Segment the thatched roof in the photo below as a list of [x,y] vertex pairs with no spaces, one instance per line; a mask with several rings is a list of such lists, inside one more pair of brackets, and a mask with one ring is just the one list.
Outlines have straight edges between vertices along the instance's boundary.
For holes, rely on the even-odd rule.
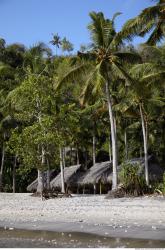
[[[38,178],[36,178],[32,183],[27,186],[27,191],[30,192],[35,192],[37,189],[38,182]],[[57,170],[50,170],[50,180],[52,180],[57,174]],[[46,179],[47,173],[45,170],[44,175],[44,185],[46,185]]]
[[89,184],[96,184],[100,182],[104,183],[108,183],[110,181],[109,177],[112,171],[112,166],[111,162],[108,161],[106,162],[97,163],[89,169],[88,170],[83,176],[79,179],[78,184],[82,185]]
[[[77,180],[82,174],[81,170],[80,172],[81,165],[79,164],[80,165],[69,166],[71,167],[66,167],[64,170],[64,180],[67,185],[67,186],[74,185],[77,181]],[[59,173],[51,182],[50,184],[51,188],[55,187],[53,188],[60,187],[61,189],[61,173]]]

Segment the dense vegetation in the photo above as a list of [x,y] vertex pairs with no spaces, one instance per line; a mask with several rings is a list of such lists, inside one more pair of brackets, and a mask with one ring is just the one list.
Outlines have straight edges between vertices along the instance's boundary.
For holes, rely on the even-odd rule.
[[[62,172],[64,166],[80,162],[86,166],[101,160],[113,160],[113,188],[117,188],[117,166],[125,160],[145,156],[145,181],[148,186],[150,182],[148,172],[148,155],[154,155],[162,167],[165,160],[165,130],[164,96],[165,92],[165,48],[164,41],[165,29],[163,19],[165,8],[164,0],[159,0],[155,6],[146,9],[135,18],[128,21],[120,32],[115,32],[115,19],[120,13],[115,14],[111,20],[104,17],[103,13],[90,12],[91,22],[88,27],[91,34],[91,46],[82,46],[77,55],[70,54],[74,46],[65,38],[61,39],[58,34],[53,35],[52,43],[55,48],[55,57],[47,45],[39,43],[28,49],[23,44],[16,44],[6,45],[5,39],[0,39],[0,129],[1,151],[0,189],[6,191],[25,191],[27,186],[37,175],[37,169],[41,182],[38,186],[38,191],[42,189],[42,174],[44,170],[61,167]],[[131,43],[132,36],[143,36],[149,32],[150,36],[147,41],[135,48]],[[75,158],[64,157],[66,147],[74,148],[78,151]],[[58,54],[60,48],[63,54]]]

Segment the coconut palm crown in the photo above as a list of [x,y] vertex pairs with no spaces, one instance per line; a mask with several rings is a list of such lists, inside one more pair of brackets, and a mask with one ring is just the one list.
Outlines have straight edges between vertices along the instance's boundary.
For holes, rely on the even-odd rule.
[[142,37],[146,34],[150,32],[151,32],[148,39],[146,43],[149,45],[155,45],[156,43],[161,41],[165,36],[165,0],[158,0],[156,5],[144,9],[138,16],[127,21],[123,27],[122,31],[120,32],[119,37],[125,37],[125,39],[131,40],[134,36],[138,35]]

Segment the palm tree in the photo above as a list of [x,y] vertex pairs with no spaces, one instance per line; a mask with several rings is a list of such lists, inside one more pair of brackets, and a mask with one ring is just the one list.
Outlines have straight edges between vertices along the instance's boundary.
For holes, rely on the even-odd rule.
[[[164,105],[163,99],[161,99],[156,90],[159,86],[164,84],[165,70],[158,65],[151,63],[147,62],[142,64],[138,64],[132,67],[130,71],[130,75],[134,78],[134,84],[130,85],[126,95],[124,95],[123,102],[120,103],[120,111],[124,113],[129,109],[135,107],[138,111],[141,122],[143,138],[144,153],[145,167],[145,174],[146,184],[149,185],[148,161],[148,144],[149,126],[149,122],[152,118],[153,109],[157,106],[163,107]],[[159,49],[158,50],[159,53]]]
[[59,35],[58,36],[58,32],[57,34],[53,34],[53,40],[50,41],[50,43],[56,47],[56,57],[57,55],[57,50],[61,45],[61,39]]
[[123,67],[123,62],[128,63],[136,61],[139,57],[135,53],[127,52],[119,52],[120,46],[122,43],[122,39],[116,41],[117,35],[114,26],[114,21],[116,16],[121,13],[116,13],[112,19],[113,20],[105,19],[105,18],[102,12],[96,13],[97,12],[92,12],[89,14],[92,20],[88,27],[90,31],[92,40],[92,46],[91,50],[85,53],[78,52],[78,56],[81,60],[81,64],[74,68],[58,83],[57,88],[59,88],[62,83],[69,81],[83,73],[86,69],[87,78],[85,87],[83,93],[83,98],[84,102],[95,92],[102,88],[106,97],[108,106],[110,127],[111,133],[112,148],[113,168],[113,189],[117,189],[117,166],[118,162],[117,155],[116,136],[115,129],[113,109],[113,99],[110,93],[110,89],[112,81],[116,74],[122,74],[126,78],[131,81],[131,79]]
[[65,52],[69,52],[73,51],[73,44],[69,42],[66,38],[67,37],[64,37],[61,42],[61,48],[63,52],[67,51]]
[[165,13],[165,1],[163,0],[156,0],[157,4],[154,6],[149,7],[145,9],[136,17],[127,21],[119,35],[119,37],[121,36],[127,38],[125,39],[130,39],[135,36],[138,35],[143,37],[144,35],[149,33],[151,30],[151,32],[147,41],[148,46],[149,45],[155,45],[156,43],[161,41],[165,36],[165,17],[164,19]]
[[25,52],[24,57],[23,68],[25,72],[27,72],[27,68],[30,68],[33,73],[38,74],[39,74],[44,71],[46,67],[46,61],[51,55],[51,49],[44,44],[45,43],[40,42],[31,47]]

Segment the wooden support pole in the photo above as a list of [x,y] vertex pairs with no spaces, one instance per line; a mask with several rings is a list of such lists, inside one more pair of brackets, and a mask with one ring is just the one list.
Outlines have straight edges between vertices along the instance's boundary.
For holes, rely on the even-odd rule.
[[96,184],[93,185],[94,189],[94,194],[96,194]]
[[100,181],[100,196],[102,193],[102,183]]

